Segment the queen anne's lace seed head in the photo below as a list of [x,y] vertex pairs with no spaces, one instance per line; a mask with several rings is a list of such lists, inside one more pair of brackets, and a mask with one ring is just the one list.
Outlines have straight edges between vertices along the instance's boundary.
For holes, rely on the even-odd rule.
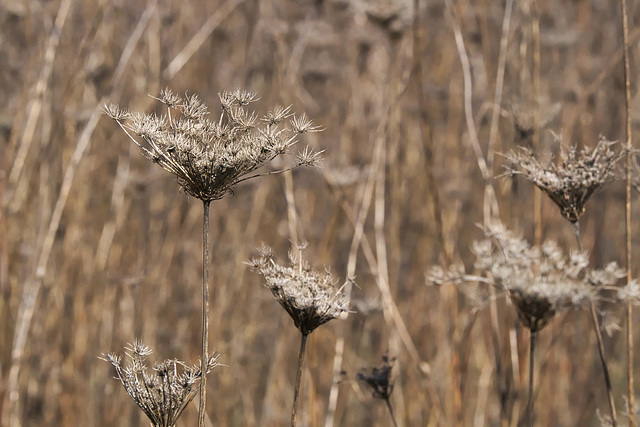
[[260,256],[248,262],[252,270],[262,274],[266,282],[265,286],[270,289],[276,299],[292,318],[296,326],[302,334],[307,335],[321,325],[337,317],[348,309],[348,302],[342,291],[334,286],[332,275],[327,271],[318,272],[313,270],[301,259],[297,259],[290,254],[291,267],[285,267],[275,263],[273,251],[264,245],[260,250]]
[[[145,156],[176,176],[180,185],[189,194],[206,202],[219,199],[230,193],[239,182],[258,176],[252,173],[281,155],[287,153],[300,133],[319,131],[305,115],[295,118],[289,108],[278,107],[270,111],[259,121],[255,113],[246,110],[246,106],[256,99],[256,95],[238,90],[219,94],[222,110],[219,119],[211,120],[209,110],[197,95],[187,95],[183,98],[165,88],[157,99],[167,105],[167,114],[162,116],[127,111],[115,105],[107,105],[104,109],[105,114],[117,121],[121,127],[140,148]],[[315,165],[319,159],[318,154],[305,150],[305,156],[299,156],[297,165]],[[283,126],[284,120],[291,117],[290,127]]]
[[[128,394],[148,417],[153,427],[170,427],[175,426],[177,420],[187,406],[197,393],[197,385],[203,374],[198,366],[189,366],[175,359],[169,359],[155,365],[151,371],[147,366],[146,359],[152,352],[150,348],[138,341],[125,347],[126,363],[123,363],[123,357],[112,353],[101,356],[101,359],[111,363],[116,371],[117,378],[123,385]],[[207,373],[221,364],[216,362],[220,354],[214,353],[209,359],[207,365]]]
[[595,191],[616,177],[616,165],[625,153],[612,150],[614,143],[601,138],[594,149],[587,147],[579,152],[575,146],[570,147],[568,151],[561,150],[559,164],[551,163],[540,163],[530,149],[523,147],[506,155],[511,164],[506,168],[509,175],[521,174],[548,195],[551,200],[558,205],[563,216],[572,223],[576,223],[584,212],[586,203]]
[[619,291],[614,286],[619,279],[625,276],[625,271],[619,268],[616,263],[611,263],[601,270],[590,270],[586,252],[573,252],[566,256],[555,242],[547,241],[541,247],[531,246],[527,241],[507,229],[500,222],[494,222],[484,228],[485,239],[475,243],[473,247],[476,258],[475,268],[482,272],[482,276],[470,276],[466,274],[463,267],[458,265],[446,271],[439,267],[431,272],[429,279],[437,284],[451,283],[458,284],[471,281],[480,281],[491,284],[506,293],[515,306],[520,321],[533,332],[543,329],[556,313],[573,308],[584,308],[601,299],[603,292],[618,291],[618,299],[632,299],[640,293],[631,287]]

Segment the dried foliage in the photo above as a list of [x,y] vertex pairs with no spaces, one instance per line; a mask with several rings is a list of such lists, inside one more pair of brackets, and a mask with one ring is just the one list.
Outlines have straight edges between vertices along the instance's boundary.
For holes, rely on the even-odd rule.
[[623,157],[624,153],[612,149],[616,142],[609,142],[602,137],[594,149],[587,147],[579,151],[574,145],[568,151],[560,150],[559,164],[548,162],[541,163],[530,149],[522,147],[517,151],[512,151],[506,156],[510,163],[506,168],[507,172],[512,175],[522,175],[547,194],[550,199],[558,205],[563,216],[572,223],[576,222],[584,212],[586,203],[595,191],[616,177],[616,164]]
[[274,259],[273,251],[268,247],[264,246],[259,249],[260,256],[248,262],[252,270],[262,274],[266,282],[265,286],[270,289],[276,299],[292,318],[296,326],[302,334],[307,335],[321,325],[337,317],[343,312],[348,311],[348,302],[342,291],[334,286],[334,279],[329,271],[315,271],[300,257],[296,258],[290,253],[291,266],[287,267],[277,264]]
[[[105,114],[116,121],[148,158],[176,176],[180,185],[190,195],[204,201],[222,199],[240,182],[255,177],[251,173],[274,160],[278,156],[288,152],[299,134],[321,130],[304,115],[295,118],[289,107],[278,107],[268,112],[259,120],[255,113],[246,111],[246,107],[257,98],[255,94],[238,90],[219,94],[222,109],[220,117],[216,121],[209,119],[209,109],[197,95],[187,95],[183,98],[166,89],[160,92],[159,100],[167,106],[167,114],[162,116],[128,111],[110,103],[104,107]],[[319,158],[319,154],[307,149],[298,155],[297,165],[315,165]],[[282,125],[289,118],[289,126]]]
[[[152,353],[151,349],[138,340],[124,348],[128,361],[123,363],[122,356],[111,353],[104,355],[100,358],[110,363],[114,366],[117,376],[129,395],[136,403],[150,420],[153,427],[174,427],[178,419],[198,391],[197,385],[202,377],[202,372],[198,365],[189,366],[175,359],[169,359],[155,365],[152,374],[146,364],[146,357]],[[221,364],[216,362],[220,355],[216,353],[209,358],[207,366],[207,373]]]
[[[504,291],[513,303],[521,322],[534,333],[543,329],[556,313],[574,308],[585,308],[603,298],[607,291],[619,291],[614,286],[619,279],[625,277],[626,273],[614,262],[599,270],[590,269],[586,252],[572,252],[567,256],[554,241],[547,241],[540,247],[532,246],[525,240],[504,227],[501,222],[493,222],[484,229],[485,239],[474,243],[473,250],[476,257],[475,267],[482,272],[482,280]],[[466,275],[462,267],[456,266],[448,271],[439,268],[433,270],[429,277],[435,283],[465,283],[476,278]],[[624,287],[619,292],[620,298],[626,299],[636,291]]]
[[366,384],[372,391],[373,397],[385,400],[389,399],[393,391],[395,382],[392,375],[395,358],[390,358],[388,354],[384,354],[382,357],[383,364],[378,367],[364,367],[359,370],[356,376],[356,379]]

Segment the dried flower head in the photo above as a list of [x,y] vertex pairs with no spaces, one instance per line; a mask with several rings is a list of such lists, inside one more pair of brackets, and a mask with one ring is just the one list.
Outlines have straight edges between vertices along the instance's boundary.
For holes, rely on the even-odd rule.
[[273,251],[268,247],[264,246],[259,249],[260,256],[248,262],[252,270],[262,274],[266,282],[265,286],[270,289],[276,299],[289,314],[302,334],[307,335],[321,325],[337,317],[348,309],[348,302],[341,289],[336,288],[331,274],[327,271],[314,271],[302,260],[301,256],[297,258],[289,253],[291,264],[290,268],[275,263]]
[[382,356],[383,364],[379,367],[364,367],[359,370],[356,376],[356,379],[365,383],[373,392],[373,397],[385,400],[389,400],[394,388],[394,381],[392,378],[392,372],[395,358],[389,358],[388,352]]
[[[139,341],[135,341],[124,348],[128,362],[123,364],[122,356],[110,353],[99,358],[112,364],[115,368],[117,377],[123,385],[130,396],[148,417],[154,427],[158,426],[167,427],[175,426],[177,420],[198,391],[196,385],[202,377],[202,373],[198,366],[189,366],[175,359],[169,359],[155,365],[151,373],[145,362],[146,357],[153,352]],[[207,366],[207,373],[220,364],[216,362],[220,354],[215,353],[209,358]]]
[[[167,106],[167,114],[162,116],[127,111],[115,105],[104,106],[105,114],[115,120],[141,150],[145,156],[176,176],[179,183],[188,194],[206,202],[223,198],[240,182],[261,175],[252,173],[286,152],[296,141],[297,136],[302,133],[320,131],[305,115],[295,118],[288,108],[279,107],[269,112],[259,122],[255,113],[246,111],[246,106],[256,99],[256,95],[238,90],[219,94],[222,109],[220,117],[216,121],[209,119],[209,110],[197,95],[187,95],[183,98],[165,88],[157,99]],[[299,157],[298,165],[315,165],[319,155],[306,150]],[[288,126],[283,124],[290,118]]]
[[552,162],[540,163],[528,148],[520,147],[520,151],[513,151],[505,156],[512,164],[506,167],[507,173],[512,175],[521,174],[543,191],[558,205],[563,216],[572,223],[576,223],[584,212],[586,203],[593,193],[605,184],[616,177],[616,164],[624,154],[613,150],[612,146],[616,143],[601,138],[594,149],[587,147],[579,152],[575,146],[570,147],[569,151],[561,150],[559,166]]
[[586,252],[573,252],[566,256],[554,241],[547,241],[541,247],[529,245],[527,241],[507,229],[499,222],[493,222],[484,228],[485,239],[474,243],[473,249],[476,256],[475,267],[482,272],[482,278],[466,275],[463,268],[456,266],[446,273],[439,268],[430,275],[438,283],[460,283],[479,280],[494,285],[506,293],[515,306],[520,321],[533,332],[543,329],[556,313],[573,308],[590,307],[591,303],[601,299],[602,291],[609,290],[626,274],[616,263],[611,263],[603,270],[590,270]]

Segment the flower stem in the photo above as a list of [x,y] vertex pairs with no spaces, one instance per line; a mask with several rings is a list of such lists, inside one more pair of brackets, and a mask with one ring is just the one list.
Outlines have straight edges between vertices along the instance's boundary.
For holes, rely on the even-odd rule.
[[[632,281],[632,273],[631,269],[632,263],[631,226],[631,168],[632,140],[632,130],[630,106],[631,100],[630,90],[629,37],[629,30],[627,6],[626,0],[621,0],[622,16],[622,24],[624,55],[625,106],[626,154],[625,216],[625,232],[626,254],[627,278],[627,285]],[[633,339],[633,330],[632,319],[633,311],[631,302],[629,302],[627,308],[627,371],[629,412],[629,427],[635,426],[634,391],[634,385],[633,362],[634,358]]]
[[201,367],[200,395],[199,414],[199,427],[204,427],[206,400],[206,378],[208,362],[208,339],[209,313],[209,292],[208,288],[209,274],[209,270],[208,266],[209,260],[209,252],[208,237],[209,229],[210,201],[203,201],[203,273],[202,296],[202,344]]
[[291,426],[294,427],[296,423],[296,418],[297,406],[300,389],[302,373],[302,368],[306,346],[308,334],[302,333],[298,362],[298,366],[295,386],[293,406],[291,416]]
[[597,316],[594,304],[592,302],[591,307],[591,311],[593,323],[596,334],[598,345],[599,354],[603,370],[608,396],[608,401],[611,413],[611,423],[613,427],[617,427],[617,420],[614,400],[612,390],[611,382],[607,365],[605,357],[603,344],[602,337],[600,330],[599,322]]
[[394,415],[392,406],[389,398],[387,396],[386,400],[385,398],[386,404],[390,414],[394,427],[396,427],[398,426]]
[[527,407],[528,425],[530,427],[534,426],[534,361],[535,339],[538,331],[530,330],[530,344],[529,367],[529,390]]
[[[602,366],[608,397],[608,401],[611,413],[611,421],[613,427],[617,427],[617,421],[614,398],[607,364],[605,357],[603,342],[598,319],[593,301],[591,304],[591,312],[592,320],[597,339],[599,355]],[[583,250],[580,234],[579,221],[572,222],[579,250]]]

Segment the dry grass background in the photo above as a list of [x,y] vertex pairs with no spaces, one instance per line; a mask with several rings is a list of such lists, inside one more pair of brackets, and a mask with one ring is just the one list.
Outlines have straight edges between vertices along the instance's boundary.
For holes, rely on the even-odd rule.
[[[284,257],[295,235],[310,242],[305,257],[345,278],[356,216],[367,206],[353,298],[357,312],[318,329],[310,338],[298,418],[303,425],[325,425],[336,340],[344,332],[345,354],[335,425],[390,425],[386,408],[353,380],[359,367],[379,363],[386,349],[396,358],[397,383],[392,399],[400,425],[500,425],[501,395],[513,426],[526,405],[527,332],[521,328],[507,302],[499,299],[498,358],[494,350],[488,309],[474,311],[474,300],[447,288],[428,287],[424,275],[435,264],[446,262],[434,212],[441,214],[444,239],[453,259],[471,263],[470,243],[482,235],[476,224],[483,221],[483,183],[465,121],[463,74],[451,22],[460,25],[473,77],[473,116],[485,157],[493,109],[501,110],[495,150],[504,153],[523,141],[514,124],[529,125],[533,116],[531,1],[515,2],[508,41],[502,104],[494,102],[504,4],[493,0],[454,1],[452,20],[443,1],[419,2],[419,32],[414,29],[414,4],[408,0],[360,1],[116,1],[0,2],[0,137],[2,145],[0,240],[0,391],[3,426],[144,425],[146,421],[113,376],[112,367],[96,358],[138,337],[155,350],[155,360],[175,357],[196,364],[200,347],[201,204],[179,192],[175,178],[146,161],[114,123],[97,111],[106,100],[147,112],[162,107],[149,97],[167,86],[179,93],[198,93],[208,105],[218,105],[217,92],[241,87],[259,93],[258,113],[277,103],[305,112],[326,131],[304,137],[302,142],[325,151],[324,170],[298,169],[291,176],[294,198],[286,199],[286,177],[270,177],[239,186],[234,196],[212,203],[212,291],[210,347],[222,353],[221,362],[228,365],[210,373],[207,411],[214,425],[286,425],[289,415],[299,336],[289,318],[244,264],[263,241]],[[547,123],[539,138],[545,153],[555,150],[552,130],[580,146],[596,144],[599,135],[624,140],[624,102],[620,10],[615,2],[542,0],[538,2],[541,38],[540,116]],[[606,395],[588,314],[576,312],[557,318],[540,336],[537,404],[539,425],[597,425],[596,408],[606,413]],[[624,190],[615,182],[593,197],[581,222],[583,242],[595,267],[616,260],[624,266]],[[533,187],[522,180],[498,179],[495,184],[501,219],[533,240]],[[605,338],[617,407],[624,411],[626,349],[622,332]],[[549,200],[543,200],[543,237],[557,239],[566,248],[575,247],[573,231]],[[639,9],[631,4],[632,107],[638,105],[635,76]],[[178,425],[195,425],[197,404],[191,404]],[[458,354],[462,395],[456,404],[457,381],[451,372]],[[502,158],[497,155],[492,174],[502,174]],[[25,297],[35,297],[31,319]]]

